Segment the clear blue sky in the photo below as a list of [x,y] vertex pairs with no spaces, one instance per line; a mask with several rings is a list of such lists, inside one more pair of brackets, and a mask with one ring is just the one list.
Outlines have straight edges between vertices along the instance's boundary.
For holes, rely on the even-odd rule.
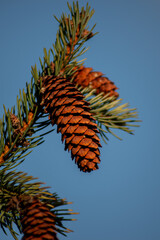
[[[59,196],[75,203],[68,207],[81,214],[76,216],[77,221],[66,225],[75,231],[66,237],[58,236],[62,240],[67,239],[76,240],[160,240],[160,156],[159,152],[160,116],[160,35],[160,1],[156,0],[99,0],[97,1],[89,1],[90,5],[95,9],[95,13],[90,24],[97,23],[96,29],[99,33],[88,44],[91,48],[85,55],[87,59],[85,65],[103,73],[116,83],[119,88],[120,97],[124,98],[124,103],[129,102],[130,106],[138,108],[139,118],[143,121],[140,128],[135,128],[135,136],[119,132],[124,141],[118,140],[111,136],[107,146],[102,141],[101,160],[100,169],[89,174],[83,174],[72,161],[69,153],[64,151],[64,146],[60,141],[61,136],[55,132],[46,136],[44,144],[34,150],[20,167],[21,170],[25,171],[52,187],[51,192],[57,192]],[[52,15],[60,16],[62,11],[68,11],[66,0],[29,0],[25,1],[15,0],[0,0],[0,7],[0,116],[3,114],[3,102],[8,109],[16,103],[16,99],[19,89],[25,88],[25,82],[30,82],[31,76],[30,72],[31,66],[38,62],[39,57],[43,57],[43,47],[49,49],[55,40],[55,36],[58,26]],[[0,229],[0,240],[13,239],[10,235],[6,237]],[[79,1],[81,5],[88,1]]]

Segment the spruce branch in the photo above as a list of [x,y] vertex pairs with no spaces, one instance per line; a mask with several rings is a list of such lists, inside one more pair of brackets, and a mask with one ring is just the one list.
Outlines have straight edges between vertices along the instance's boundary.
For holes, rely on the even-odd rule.
[[[58,209],[69,202],[59,199],[57,195],[49,192],[46,188],[41,186],[42,182],[35,182],[35,178],[15,169],[20,164],[24,161],[27,155],[30,154],[33,148],[44,142],[44,136],[54,130],[46,130],[49,125],[57,124],[57,132],[61,132],[63,142],[65,139],[65,150],[71,150],[72,159],[74,158],[79,168],[85,172],[89,172],[97,169],[100,162],[100,154],[99,147],[101,147],[100,140],[97,134],[100,133],[104,141],[108,140],[108,132],[119,138],[112,130],[117,129],[133,134],[131,127],[135,127],[137,121],[137,112],[135,108],[129,108],[128,104],[123,104],[122,99],[118,99],[117,87],[107,78],[100,72],[93,72],[91,68],[85,68],[83,65],[84,60],[77,60],[87,49],[84,45],[87,41],[95,35],[93,32],[95,25],[88,31],[88,22],[95,11],[90,9],[88,4],[80,9],[78,3],[73,3],[73,7],[68,3],[70,14],[65,16],[63,13],[60,19],[55,17],[59,24],[59,28],[56,37],[55,45],[47,51],[44,47],[44,55],[43,60],[39,59],[40,63],[41,69],[37,69],[36,63],[31,69],[32,78],[30,84],[26,83],[26,88],[20,91],[17,97],[17,104],[9,110],[4,107],[4,114],[0,122],[0,223],[4,233],[7,227],[15,239],[17,235],[13,228],[13,223],[17,225],[19,231],[24,233],[23,239],[33,234],[36,238],[38,233],[48,238],[52,236],[57,239],[56,232],[64,234],[70,231],[63,225],[63,221],[72,220],[65,217],[73,213],[67,209]],[[32,231],[32,227],[36,227],[34,233]],[[42,216],[37,217],[36,212]],[[28,220],[30,224],[27,229]]]
[[[87,40],[93,36],[92,32],[93,28],[89,32],[86,28],[88,22],[92,15],[94,11],[90,11],[90,8],[87,3],[86,10],[83,8],[79,11],[78,1],[77,4],[73,4],[73,8],[69,5],[68,5],[71,15],[66,18],[63,14],[59,22],[60,23],[55,45],[53,46],[54,50],[50,49],[48,52],[44,48],[44,60],[40,60],[42,72],[37,70],[37,66],[32,67],[32,77],[30,85],[26,83],[26,90],[20,91],[19,96],[17,96],[17,115],[15,115],[15,107],[13,107],[13,113],[8,110],[7,112],[4,106],[5,114],[5,120],[1,121],[1,140],[2,144],[0,162],[2,164],[7,162],[7,160],[11,161],[15,161],[23,158],[24,154],[26,154],[27,150],[32,148],[42,143],[43,141],[43,135],[36,137],[32,136],[41,129],[40,127],[44,128],[49,125],[49,121],[42,121],[42,124],[37,121],[45,116],[40,105],[41,99],[40,90],[42,85],[42,81],[41,77],[50,74],[58,75],[59,74],[70,74],[75,71],[73,67],[77,66],[77,62],[74,59],[83,54],[85,49],[79,53],[80,49]],[[14,125],[13,120],[13,115],[19,123],[18,127]],[[50,61],[51,51],[54,56],[53,62]],[[67,45],[67,53],[65,50]],[[12,115],[12,121],[10,120]]]
[[[107,138],[106,133],[113,133],[110,128],[117,128],[132,134],[132,130],[128,128],[134,126],[130,123],[139,121],[134,119],[136,116],[136,111],[128,108],[127,111],[124,115],[124,107],[120,106],[121,100],[115,101],[118,95],[115,91],[117,88],[106,78],[102,77],[102,73],[98,72],[91,72],[92,68],[85,68],[76,61],[72,60],[77,53],[82,56],[83,52],[79,50],[85,42],[93,36],[92,30],[87,30],[87,25],[94,12],[87,4],[85,11],[83,7],[80,11],[78,3],[74,3],[72,8],[68,3],[68,6],[71,14],[67,16],[63,14],[59,21],[59,28],[54,49],[50,49],[48,52],[44,48],[44,57],[43,62],[40,58],[41,70],[37,70],[36,64],[31,70],[32,76],[31,83],[26,85],[26,90],[22,90],[17,97],[17,115],[15,115],[15,107],[13,107],[11,111],[7,111],[4,106],[5,114],[0,123],[1,140],[0,157],[0,164],[8,161],[15,161],[22,158],[27,155],[29,150],[43,142],[43,136],[51,131],[43,133],[38,136],[32,136],[36,133],[46,128],[50,124],[50,120],[40,120],[47,116],[40,104],[42,96],[42,82],[44,77],[48,75],[56,76],[59,74],[74,83],[82,86],[82,88],[78,88],[85,97],[86,90],[91,97],[92,94],[92,101],[85,98],[89,103],[91,108],[91,112],[97,122],[101,136]],[[104,89],[104,84],[107,91],[107,99],[102,95],[97,93],[101,92],[97,87]],[[18,128],[13,122],[13,115],[19,123]],[[51,61],[51,52],[53,55],[53,61]],[[115,96],[115,98],[108,98],[110,96]],[[111,102],[114,109],[111,110]],[[99,94],[97,99],[94,95]],[[101,88],[101,82],[105,82],[105,84],[103,83]],[[106,84],[110,84],[108,89]],[[96,88],[96,92],[91,90]],[[91,104],[94,100],[95,104]]]

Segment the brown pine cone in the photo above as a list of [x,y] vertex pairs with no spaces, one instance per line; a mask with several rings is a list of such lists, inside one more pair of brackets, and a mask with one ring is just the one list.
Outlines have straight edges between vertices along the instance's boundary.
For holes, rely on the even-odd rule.
[[90,112],[89,104],[84,100],[83,101],[83,96],[70,81],[64,78],[57,78],[53,76],[47,76],[43,78],[41,91],[42,95],[42,100],[41,105],[45,107],[45,112],[49,113],[49,117],[51,121],[52,125],[57,124],[57,132],[61,132],[62,136],[62,143],[65,139],[65,150],[71,151],[72,159],[74,159],[81,171],[88,172],[98,169],[98,165],[100,162],[99,154],[100,155],[99,147],[101,146],[99,137],[96,134],[100,132],[97,129],[97,125],[95,121]]
[[90,68],[87,68],[83,66],[81,66],[76,72],[74,75],[74,83],[80,85],[84,87],[88,87],[88,86],[94,89],[96,89],[96,94],[98,94],[102,92],[104,92],[104,94],[108,94],[109,92],[109,96],[113,96],[117,98],[120,95],[114,90],[119,89],[114,85],[115,84],[106,77],[103,77],[103,74],[100,72],[95,72],[91,71],[94,69]]
[[22,240],[58,240],[57,235],[56,237],[55,217],[50,211],[48,207],[43,203],[38,200],[39,199],[35,197],[30,199],[29,198],[24,200],[23,198],[21,201],[21,206],[23,210],[23,217],[21,221],[23,234],[24,234]]

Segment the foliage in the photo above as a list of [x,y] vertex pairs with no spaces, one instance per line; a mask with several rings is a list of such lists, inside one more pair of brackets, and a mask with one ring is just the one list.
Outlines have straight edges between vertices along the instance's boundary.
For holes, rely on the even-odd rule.
[[[6,234],[6,228],[8,228],[15,240],[17,234],[13,229],[13,223],[17,224],[20,234],[22,231],[21,220],[22,216],[19,204],[19,196],[25,195],[28,196],[37,196],[41,201],[47,205],[50,211],[54,213],[58,232],[64,234],[69,231],[63,224],[63,220],[67,220],[65,216],[72,214],[69,210],[58,208],[69,203],[62,199],[58,198],[57,194],[51,193],[43,187],[41,182],[35,182],[35,178],[17,170],[16,167],[23,162],[28,155],[33,151],[31,150],[44,142],[44,136],[54,130],[46,130],[51,123],[41,104],[42,98],[42,82],[44,77],[48,75],[53,75],[56,77],[64,77],[72,82],[74,74],[85,60],[77,60],[87,49],[84,45],[90,38],[94,36],[93,31],[95,24],[89,31],[87,25],[94,12],[87,4],[86,7],[79,8],[79,4],[73,2],[73,6],[68,5],[70,15],[62,14],[60,19],[55,17],[59,24],[59,28],[56,37],[55,43],[48,51],[44,48],[44,56],[43,60],[39,59],[41,67],[38,71],[36,64],[31,70],[32,75],[31,82],[26,84],[25,89],[19,91],[17,98],[17,105],[12,107],[9,111],[4,105],[4,113],[0,122],[0,135],[1,133],[0,143],[0,223],[3,230]],[[90,106],[90,110],[97,124],[101,136],[104,141],[108,140],[110,133],[115,135],[112,129],[117,129],[125,131],[131,134],[134,132],[129,127],[136,126],[134,122],[138,122],[137,117],[136,109],[132,109],[128,108],[128,104],[122,104],[122,99],[118,99],[102,93],[96,94],[96,90],[90,88],[90,86],[86,87],[82,87],[76,86]]]

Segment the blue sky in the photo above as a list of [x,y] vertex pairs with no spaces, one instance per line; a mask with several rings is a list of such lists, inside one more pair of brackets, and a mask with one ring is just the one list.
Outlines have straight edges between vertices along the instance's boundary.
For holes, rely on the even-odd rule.
[[[160,80],[160,63],[160,1],[156,0],[111,0],[88,1],[95,13],[89,25],[97,23],[96,30],[100,33],[88,42],[89,50],[85,55],[86,59],[85,66],[91,67],[96,71],[101,71],[119,87],[119,93],[124,103],[128,102],[130,106],[138,109],[139,117],[142,121],[140,128],[135,128],[135,136],[120,132],[123,142],[111,136],[107,145],[102,142],[100,169],[87,175],[80,171],[71,159],[70,153],[64,151],[64,146],[61,142],[61,136],[56,131],[46,136],[44,144],[34,150],[20,167],[20,169],[35,177],[39,177],[40,181],[45,182],[47,186],[51,186],[51,192],[57,192],[59,196],[74,203],[68,207],[81,214],[76,215],[77,221],[66,225],[75,232],[69,234],[67,238],[59,235],[59,239],[82,240],[145,240],[160,240],[160,230],[159,226],[160,218],[160,165],[159,142],[160,126],[159,122],[160,116],[159,104]],[[22,1],[0,0],[0,29],[1,33],[0,42],[0,112],[2,117],[4,103],[8,109],[16,103],[16,97],[20,89],[24,88],[26,82],[30,82],[31,74],[31,66],[38,62],[39,57],[43,57],[43,47],[49,49],[54,42],[58,26],[52,15],[61,16],[62,11],[68,12],[66,0],[35,0]],[[12,239],[9,234],[7,238],[0,229],[0,240]],[[79,1],[82,7],[87,1]]]

